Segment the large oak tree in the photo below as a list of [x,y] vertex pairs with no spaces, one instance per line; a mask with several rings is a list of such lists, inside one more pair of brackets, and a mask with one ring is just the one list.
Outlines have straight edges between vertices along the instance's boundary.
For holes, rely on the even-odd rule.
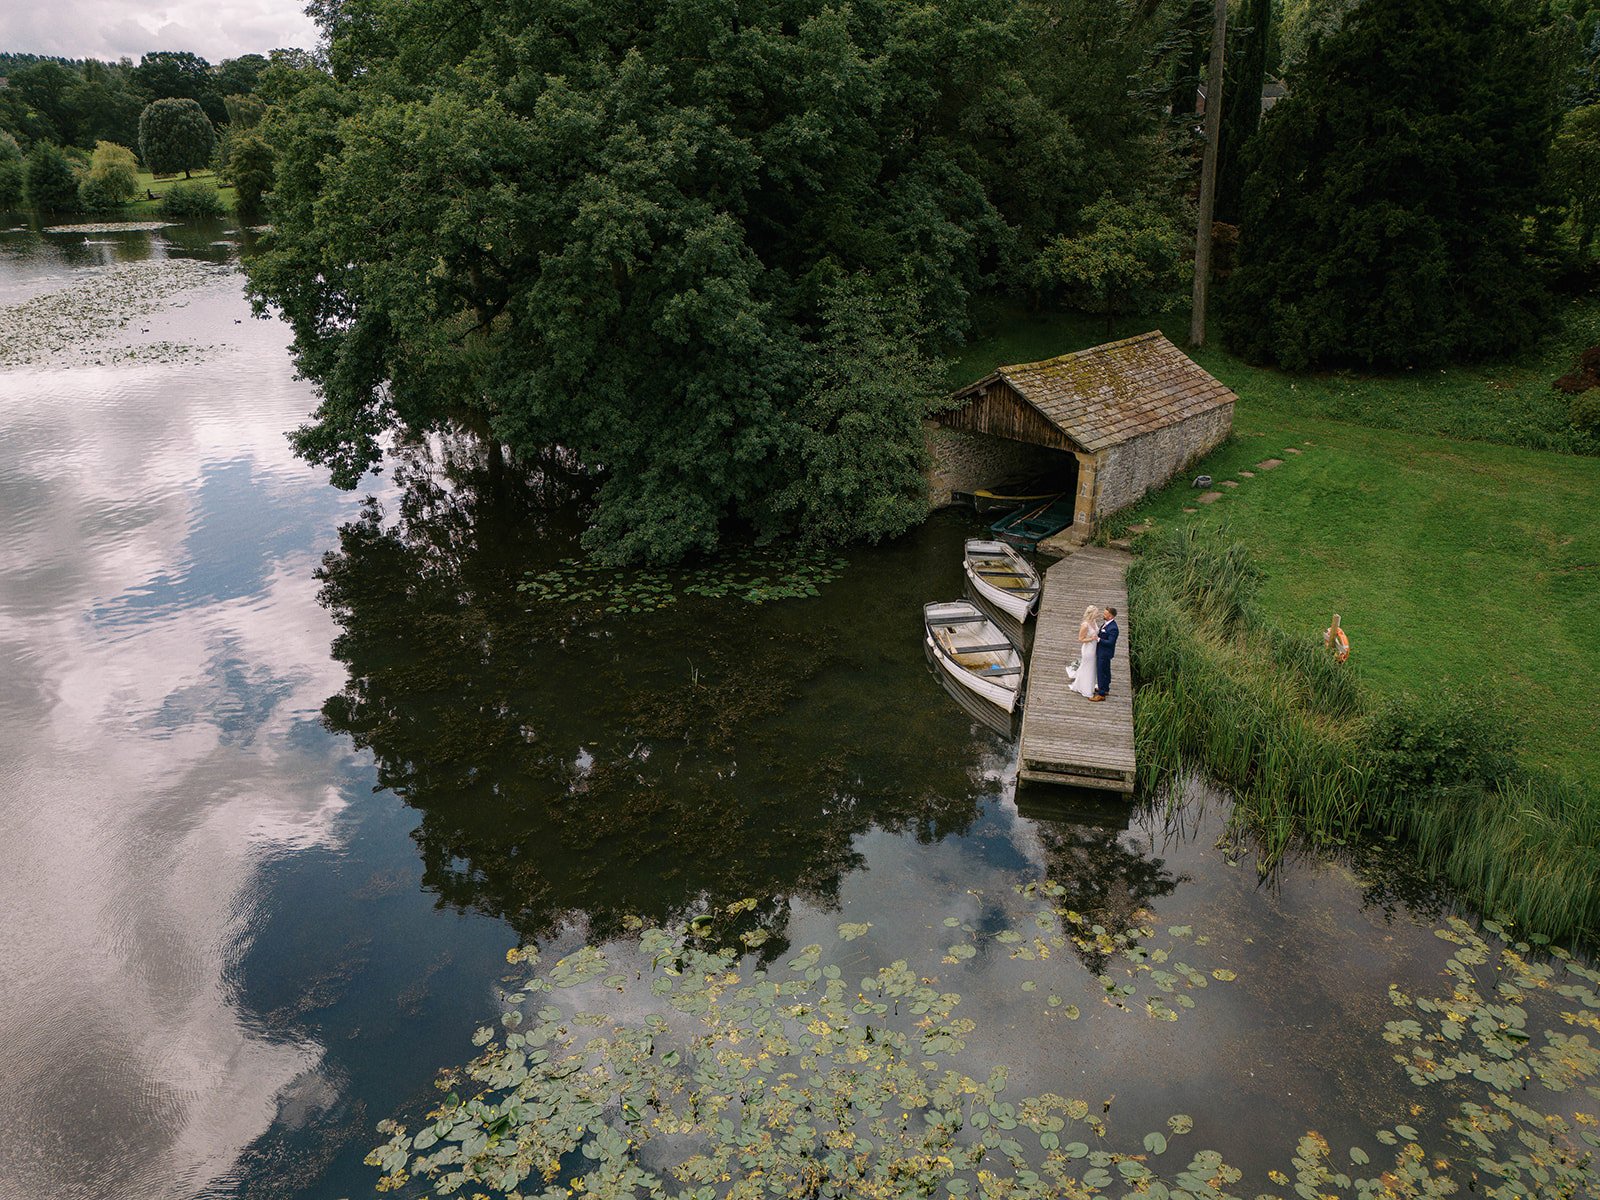
[[[931,5],[775,0],[766,3],[491,0],[468,7],[450,0],[349,0],[315,7],[329,37],[326,68],[270,71],[263,87],[276,102],[262,128],[277,155],[270,248],[247,265],[258,303],[278,306],[292,324],[300,367],[321,386],[322,404],[296,444],[348,486],[379,461],[382,435],[465,424],[529,454],[558,444],[604,476],[589,545],[615,558],[669,559],[713,544],[731,519],[762,533],[799,529],[832,538],[893,535],[920,515],[919,422],[938,384],[927,351],[964,333],[969,297],[1091,198],[1158,170],[1157,101],[1137,98],[1112,40],[1148,20],[1149,7],[1068,0],[1035,8],[988,0]],[[1108,62],[1110,94],[1061,77],[1062,63]],[[1102,41],[1100,50],[1066,32],[1081,25]]]

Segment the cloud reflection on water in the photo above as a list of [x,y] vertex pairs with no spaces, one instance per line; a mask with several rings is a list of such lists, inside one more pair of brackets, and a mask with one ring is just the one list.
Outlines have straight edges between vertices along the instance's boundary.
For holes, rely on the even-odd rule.
[[6,528],[0,554],[0,812],[8,835],[0,898],[7,920],[0,938],[0,1129],[0,1194],[11,1196],[191,1196],[231,1170],[239,1153],[274,1121],[280,1092],[317,1065],[322,1049],[306,1040],[271,1040],[239,1010],[233,968],[252,935],[253,893],[264,861],[290,850],[337,843],[344,799],[330,782],[347,750],[330,738],[304,734],[342,673],[326,657],[332,626],[308,584],[316,553],[355,502],[312,483],[282,437],[313,403],[308,386],[293,381],[280,327],[251,321],[235,278],[190,294],[183,318],[197,337],[241,350],[200,364],[13,371],[2,376],[0,496]]

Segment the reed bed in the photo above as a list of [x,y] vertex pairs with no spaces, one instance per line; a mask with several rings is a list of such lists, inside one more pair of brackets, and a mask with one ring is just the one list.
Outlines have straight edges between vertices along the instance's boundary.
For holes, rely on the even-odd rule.
[[1132,665],[1135,681],[1135,732],[1141,793],[1152,796],[1194,768],[1234,793],[1237,819],[1250,824],[1260,839],[1262,870],[1270,869],[1296,838],[1326,846],[1376,834],[1393,836],[1412,848],[1424,870],[1447,882],[1485,913],[1505,918],[1526,932],[1552,938],[1591,938],[1600,930],[1600,793],[1591,786],[1523,769],[1517,760],[1517,731],[1486,698],[1447,692],[1383,699],[1370,695],[1347,664],[1336,664],[1317,639],[1295,638],[1263,619],[1254,602],[1260,574],[1244,548],[1219,532],[1191,528],[1142,538],[1128,580],[1130,609],[1139,616]]

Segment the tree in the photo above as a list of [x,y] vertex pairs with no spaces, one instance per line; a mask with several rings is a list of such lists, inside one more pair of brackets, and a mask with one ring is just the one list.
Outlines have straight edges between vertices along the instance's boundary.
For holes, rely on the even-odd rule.
[[20,69],[9,76],[9,89],[41,122],[40,136],[59,144],[70,144],[76,140],[77,132],[76,116],[69,101],[70,94],[79,81],[77,74],[57,62],[42,61]]
[[128,88],[128,70],[91,60],[84,64],[82,76],[68,91],[67,102],[73,114],[78,140],[84,143],[103,140],[127,146],[136,143],[138,122],[143,101]]
[[196,101],[214,123],[222,123],[226,116],[217,81],[207,60],[190,52],[157,52],[144,54],[138,67],[132,71],[133,83],[152,100],[169,99],[190,99]]
[[1126,204],[1107,195],[1083,211],[1078,235],[1058,237],[1046,247],[1037,262],[1037,278],[1042,287],[1074,308],[1106,316],[1108,334],[1117,316],[1170,310],[1183,300],[1191,277],[1188,238],[1181,219],[1144,200]]
[[[559,445],[604,479],[586,544],[609,557],[665,560],[714,545],[731,525],[761,534],[838,532],[800,498],[807,488],[852,499],[851,532],[881,536],[915,519],[903,468],[919,451],[923,394],[875,389],[860,426],[817,399],[832,353],[912,379],[918,358],[963,336],[971,294],[1016,266],[1017,248],[1046,241],[1063,203],[1053,193],[1102,173],[1121,182],[1161,177],[1157,100],[1129,96],[1130,80],[1108,68],[1110,100],[1075,97],[1068,72],[1046,70],[1053,47],[1092,63],[1098,37],[1124,62],[1120,38],[1160,39],[1132,8],[1074,0],[1038,7],[983,0],[942,5],[794,0],[768,7],[670,9],[606,0],[575,6],[536,0],[515,16],[499,6],[421,12],[400,0],[325,5],[326,67],[274,63],[260,85],[273,106],[261,128],[276,154],[272,244],[247,264],[256,303],[278,306],[294,328],[296,360],[323,398],[295,445],[349,487],[378,462],[385,433],[478,427],[526,458]],[[918,315],[880,325],[884,305]],[[1039,146],[1048,168],[1028,166],[1028,147]],[[824,442],[854,436],[861,444],[825,451]],[[1068,113],[1094,114],[1076,130]]]
[[138,195],[137,161],[132,151],[122,146],[102,140],[96,144],[88,171],[79,185],[80,205],[87,211],[98,211],[119,207]]
[[1543,180],[1562,74],[1548,60],[1544,43],[1520,7],[1498,0],[1364,0],[1338,30],[1314,45],[1297,82],[1249,146],[1239,267],[1227,285],[1223,331],[1240,353],[1293,368],[1339,362],[1392,366],[1498,353],[1526,343],[1541,329],[1547,301],[1527,222],[1543,201]]
[[1552,180],[1558,192],[1565,200],[1579,239],[1579,250],[1586,258],[1591,247],[1596,227],[1600,222],[1600,102],[1566,112],[1551,146],[1550,167]]
[[70,212],[75,208],[77,200],[77,179],[69,160],[59,147],[49,143],[36,143],[28,154],[24,170],[24,187],[28,203],[35,208],[47,212]]
[[230,148],[228,170],[235,189],[235,205],[241,220],[256,220],[264,214],[264,196],[271,190],[273,182],[274,156],[270,145],[254,131],[247,130],[229,135]]
[[214,91],[223,97],[252,94],[257,88],[261,76],[269,65],[269,58],[260,54],[247,54],[236,58],[224,60],[216,72],[213,83]]
[[1235,30],[1237,43],[1229,54],[1219,151],[1215,219],[1232,224],[1238,221],[1245,177],[1244,148],[1259,126],[1261,118],[1261,94],[1263,88],[1274,0],[1247,0],[1246,26]]
[[1225,89],[1225,55],[1227,24],[1227,0],[1216,0],[1207,72],[1208,88],[1204,127],[1205,143],[1200,180],[1196,230],[1189,343],[1193,347],[1203,347],[1207,331],[1216,185]]
[[216,135],[211,121],[197,103],[190,99],[161,99],[147,105],[141,115],[139,125],[140,156],[153,174],[171,174],[181,169],[189,179],[191,170],[209,162],[215,147]]
[[0,130],[0,212],[17,207],[23,198],[24,190],[23,158],[16,139],[8,133]]

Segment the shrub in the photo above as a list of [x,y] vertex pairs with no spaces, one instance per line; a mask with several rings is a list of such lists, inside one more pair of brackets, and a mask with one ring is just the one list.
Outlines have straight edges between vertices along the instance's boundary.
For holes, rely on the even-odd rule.
[[179,183],[172,186],[161,200],[160,215],[171,218],[197,218],[221,216],[225,210],[215,188],[205,183]]
[[86,175],[78,184],[78,209],[86,213],[97,213],[117,210],[125,204],[126,198],[117,187],[107,181]]
[[1515,773],[1516,730],[1498,706],[1486,695],[1445,689],[1422,696],[1406,695],[1385,700],[1367,720],[1364,739],[1370,755],[1376,792],[1389,807],[1429,800],[1456,789],[1493,789],[1498,781]]

